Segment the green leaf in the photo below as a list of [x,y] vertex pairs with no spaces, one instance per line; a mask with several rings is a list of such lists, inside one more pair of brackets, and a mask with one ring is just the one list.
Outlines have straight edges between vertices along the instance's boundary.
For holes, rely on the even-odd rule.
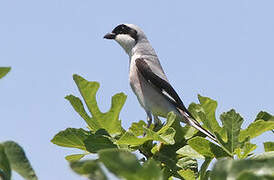
[[226,159],[217,161],[217,162],[214,166],[211,175],[211,179],[225,180],[228,179],[239,179],[243,177],[242,173],[249,172],[251,176],[253,177],[257,176],[259,178],[257,179],[262,179],[264,177],[268,177],[273,180],[274,176],[274,168],[273,164],[274,162],[274,158],[269,158],[267,159],[252,159],[236,160]]
[[274,142],[265,142],[264,145],[265,152],[274,151]]
[[236,153],[239,159],[243,159],[247,157],[248,157],[249,154],[257,148],[258,147],[254,144],[249,143],[251,142],[246,142],[242,148],[237,148],[235,149],[235,153]]
[[86,154],[72,154],[74,155],[69,155],[65,157],[66,160],[70,162],[78,161],[83,158]]
[[207,97],[204,97],[200,95],[198,95],[198,98],[201,106],[204,111],[206,118],[206,120],[203,120],[203,124],[204,122],[206,125],[207,121],[210,125],[210,127],[207,127],[212,129],[212,132],[221,132],[222,130],[222,129],[219,125],[216,119],[215,113],[216,111],[217,105],[217,101],[215,101]]
[[195,174],[192,170],[188,169],[186,170],[182,170],[178,171],[178,174],[186,180],[195,180],[196,178],[195,179]]
[[84,140],[85,145],[87,150],[88,151],[92,153],[96,153],[100,150],[112,148],[117,148],[117,146],[113,144],[113,142],[108,138],[104,136],[100,135],[92,135],[88,136],[88,138]]
[[3,144],[0,144],[0,179],[6,180],[10,180],[11,178],[11,169],[9,161],[7,156],[5,152],[5,148]]
[[193,149],[191,146],[187,145],[185,146],[184,146],[177,151],[175,152],[180,155],[189,157],[193,158],[202,159],[205,157],[203,156]]
[[180,159],[179,159],[177,163],[176,164],[176,165],[184,170],[191,169],[189,170],[193,170],[192,171],[197,173],[198,171],[198,165],[197,160],[189,157],[184,157]]
[[168,129],[170,129],[170,128],[174,122],[176,118],[176,116],[174,112],[169,112],[167,116],[165,125],[156,133],[161,134],[165,133]]
[[36,180],[38,179],[30,163],[27,158],[23,149],[16,143],[12,141],[7,141],[3,143],[5,151],[6,154],[9,160],[11,168],[19,174],[26,179],[31,180]]
[[[124,104],[127,96],[122,93],[117,94],[112,97],[112,101],[110,110],[106,113],[102,113],[99,109],[96,99],[96,94],[99,88],[99,83],[95,82],[90,82],[81,77],[77,75],[73,75],[73,78],[89,110],[92,115],[92,118],[94,121],[99,123],[101,128],[107,130],[108,133],[113,136],[121,134],[124,130],[121,126],[121,122],[119,119],[119,115],[122,108]],[[94,129],[95,132],[98,129]]]
[[138,178],[138,175],[140,179],[145,180],[163,180],[163,174],[160,167],[159,166],[156,162],[155,160],[151,159],[147,161],[143,164],[143,165],[141,170],[136,174]]
[[274,156],[274,151],[268,151],[270,152],[265,152],[251,157],[250,159],[260,160],[271,159],[272,158],[273,160]]
[[270,121],[274,121],[274,116],[273,116],[270,114],[266,112],[262,111],[258,113],[256,117],[255,121],[259,120]]
[[70,102],[74,109],[86,122],[91,130],[95,132],[96,131],[101,127],[97,121],[93,118],[90,117],[86,112],[84,106],[82,102],[79,98],[72,95],[69,95],[64,98],[66,99]]
[[51,141],[54,144],[65,147],[76,148],[84,150],[86,150],[84,140],[87,139],[90,134],[89,132],[81,128],[80,129],[70,128],[65,129],[67,130],[61,131],[57,134],[54,137]]
[[191,138],[193,139],[188,140],[188,143],[191,147],[192,148],[200,154],[205,157],[218,158],[229,156],[228,155],[222,148],[207,140],[202,137],[196,136],[198,137]]
[[[170,127],[174,121],[175,120],[173,114],[170,113],[168,117],[167,123],[157,132],[155,132],[152,130],[145,127],[147,125],[142,121],[141,121],[137,123],[133,123],[133,124],[129,129],[129,131],[125,132],[121,137],[116,143],[120,145],[124,145],[122,144],[133,146],[138,146],[143,144],[147,141],[152,140],[161,142],[165,144],[173,144],[175,143],[174,138],[176,132],[175,131],[172,127]],[[137,137],[139,136],[145,132],[146,133],[145,137]]]
[[87,177],[91,180],[107,180],[107,178],[105,174],[101,168],[97,160],[85,160],[83,161],[77,161],[70,163],[70,166],[73,171],[80,175]]
[[102,163],[106,166],[109,171],[120,177],[127,179],[134,180],[138,180],[137,172],[141,170],[141,166],[136,157],[136,156],[127,151],[123,150],[113,149],[107,149],[109,150],[105,150],[99,151],[99,158]]
[[227,135],[227,142],[223,142],[217,135],[218,140],[221,141],[222,145],[232,154],[234,153],[235,149],[239,147],[240,145],[238,136],[239,136],[242,123],[243,123],[243,118],[237,113],[233,109],[225,113],[221,114],[220,118],[226,131]]
[[207,177],[206,179],[207,175],[207,170],[209,165],[213,158],[206,157],[205,160],[202,165],[199,172],[199,179],[201,180],[208,179]]
[[274,129],[274,121],[268,121],[260,120],[256,120],[249,125],[247,129],[241,130],[239,137],[239,141],[242,141],[248,137],[252,138],[251,139],[256,137],[267,131],[272,130]]
[[138,146],[143,144],[147,141],[151,139],[146,137],[140,138],[136,137],[132,132],[127,132],[123,134],[121,138],[117,141],[116,140],[116,144],[123,145]]
[[0,79],[6,75],[10,70],[12,68],[8,67],[0,67]]
[[137,123],[132,123],[131,127],[129,128],[129,132],[130,132],[137,137],[140,136],[142,136],[144,133],[144,127],[146,127],[146,123],[145,122],[141,120],[142,121],[140,121]]

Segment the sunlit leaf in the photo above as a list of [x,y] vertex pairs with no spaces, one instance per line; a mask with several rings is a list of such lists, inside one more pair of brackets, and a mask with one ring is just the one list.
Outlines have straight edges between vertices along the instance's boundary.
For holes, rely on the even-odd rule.
[[175,152],[180,155],[189,157],[194,158],[202,159],[205,157],[203,156],[193,149],[191,146],[187,145],[185,146],[184,146],[177,151]]
[[248,157],[249,154],[256,149],[257,146],[254,144],[249,143],[251,142],[246,142],[242,148],[237,148],[235,149],[235,153],[236,153],[239,159],[244,159],[244,158]]
[[11,168],[19,174],[26,179],[31,180],[36,180],[38,179],[30,163],[27,158],[23,149],[23,148],[16,143],[12,141],[7,141],[3,143],[3,144],[5,151],[5,152],[10,163]]
[[189,140],[188,139],[188,143],[191,147],[192,148],[200,154],[205,157],[217,158],[224,157],[228,156],[226,152],[220,147],[213,143],[201,137],[198,136],[193,138]]
[[182,170],[178,171],[178,174],[182,177],[187,180],[195,180],[196,178],[195,179],[195,174],[192,170],[188,169],[184,170]]
[[101,128],[100,127],[100,126],[96,119],[91,118],[86,112],[84,108],[84,106],[82,102],[79,98],[72,95],[69,95],[64,98],[66,99],[70,102],[74,109],[86,122],[91,130],[96,131]]
[[73,75],[73,78],[89,110],[92,115],[92,119],[97,123],[99,123],[100,127],[101,128],[107,130],[108,133],[113,136],[121,134],[123,132],[123,128],[121,126],[121,122],[119,119],[119,115],[122,108],[124,104],[127,96],[122,93],[117,94],[112,97],[111,106],[110,110],[108,112],[104,113],[101,112],[97,104],[96,98],[96,94],[99,88],[99,83],[95,82],[91,82],[86,80],[80,76],[78,75]]
[[88,137],[91,133],[80,128],[81,129],[70,128],[65,129],[67,130],[61,131],[57,134],[54,137],[51,141],[53,143],[59,146],[74,148],[83,149],[81,150],[86,150],[84,140],[88,138]]
[[78,161],[86,155],[87,154],[72,154],[74,155],[69,155],[65,157],[66,160],[70,162]]
[[249,128],[242,130],[241,131],[239,137],[239,141],[243,141],[245,138],[250,137],[251,139],[256,137],[267,131],[272,130],[274,129],[274,121],[270,121],[258,120],[253,122],[247,127]]
[[[240,145],[238,136],[239,136],[242,123],[243,123],[243,118],[239,115],[241,114],[236,113],[233,109],[225,113],[221,114],[220,118],[223,124],[225,130],[227,134],[227,142],[224,142],[219,139],[224,147],[232,154],[234,153],[235,149],[239,147],[239,145]],[[218,139],[218,136],[217,137]]]
[[6,75],[10,70],[12,68],[8,67],[0,67],[0,79]]

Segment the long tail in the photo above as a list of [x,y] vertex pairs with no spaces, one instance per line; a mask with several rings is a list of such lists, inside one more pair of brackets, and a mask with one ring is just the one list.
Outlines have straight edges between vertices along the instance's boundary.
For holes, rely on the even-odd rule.
[[200,131],[214,141],[217,142],[217,140],[215,136],[216,135],[214,135],[210,132],[202,127],[196,120],[185,112],[180,109],[178,109],[181,113],[184,118],[185,118],[186,122],[186,123]]

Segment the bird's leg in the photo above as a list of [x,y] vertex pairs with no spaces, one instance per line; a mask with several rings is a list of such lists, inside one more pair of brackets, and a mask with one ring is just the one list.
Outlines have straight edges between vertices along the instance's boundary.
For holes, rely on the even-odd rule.
[[146,111],[147,115],[147,119],[148,125],[147,123],[147,128],[149,128],[152,122],[152,116],[150,112],[148,111]]
[[159,118],[159,117],[154,115],[153,118],[154,116],[154,129],[152,130],[156,131],[160,130],[162,128],[163,124],[162,124],[160,119]]
[[[152,122],[152,116],[150,112],[148,111],[146,111],[147,115],[147,119],[148,125],[147,123],[147,128],[149,128]],[[143,135],[144,137],[146,134],[146,132],[144,132]]]

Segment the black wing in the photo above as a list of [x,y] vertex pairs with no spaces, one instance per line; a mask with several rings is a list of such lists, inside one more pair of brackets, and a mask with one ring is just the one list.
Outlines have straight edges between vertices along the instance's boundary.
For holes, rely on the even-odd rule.
[[146,80],[148,82],[152,84],[162,92],[164,96],[165,96],[170,99],[177,108],[179,108],[185,112],[190,116],[192,117],[192,116],[186,108],[182,101],[176,92],[170,84],[165,80],[161,78],[153,72],[147,63],[141,58],[139,58],[135,60],[136,65],[138,70],[141,74]]

